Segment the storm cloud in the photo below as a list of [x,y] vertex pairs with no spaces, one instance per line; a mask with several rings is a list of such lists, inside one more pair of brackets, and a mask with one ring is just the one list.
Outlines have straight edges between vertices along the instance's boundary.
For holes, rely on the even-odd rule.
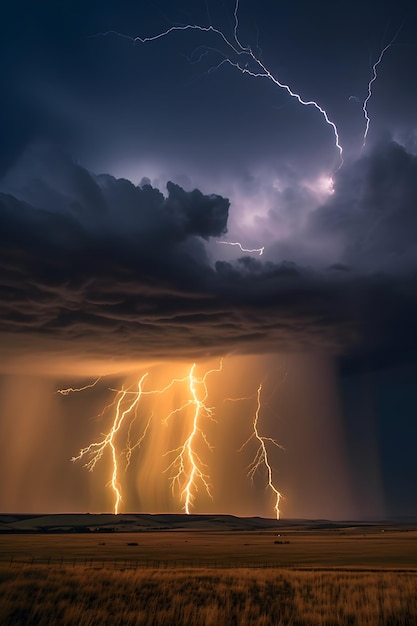
[[413,270],[417,269],[417,158],[400,145],[390,140],[381,140],[372,149],[352,163],[348,163],[336,175],[335,192],[325,205],[320,208],[310,216],[309,235],[313,237],[327,237],[336,239],[339,246],[341,261],[360,270],[396,272]]
[[197,190],[189,192],[168,181],[166,195],[145,181],[139,186],[108,175],[93,175],[64,155],[44,147],[32,147],[2,181],[0,201],[0,324],[5,368],[12,359],[30,351],[114,358],[169,358],[186,355],[192,357],[230,352],[323,351],[353,359],[358,355],[377,362],[385,353],[398,360],[410,358],[415,349],[414,321],[417,311],[415,248],[417,229],[409,226],[416,221],[416,159],[395,143],[387,142],[340,171],[335,180],[335,190],[328,202],[310,213],[306,234],[338,241],[340,253],[320,267],[300,265],[293,259],[263,262],[247,255],[232,262],[210,260],[203,241],[221,236],[226,232],[230,201],[218,195],[205,195]]

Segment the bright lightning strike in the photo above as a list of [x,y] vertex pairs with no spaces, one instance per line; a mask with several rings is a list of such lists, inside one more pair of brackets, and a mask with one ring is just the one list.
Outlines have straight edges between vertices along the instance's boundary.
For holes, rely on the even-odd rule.
[[277,441],[272,438],[260,435],[258,426],[260,410],[261,410],[261,398],[262,384],[260,384],[257,391],[257,405],[253,420],[253,432],[240,449],[241,450],[254,438],[258,441],[259,445],[258,449],[252,462],[249,467],[248,476],[253,480],[254,476],[259,468],[263,465],[266,468],[268,481],[266,486],[274,493],[275,502],[274,509],[278,520],[280,517],[280,510],[279,506],[282,495],[275,486],[273,481],[272,470],[269,459],[266,443],[268,442],[281,449],[283,448]]
[[116,436],[122,426],[126,416],[130,414],[139,402],[142,394],[142,385],[148,374],[146,372],[138,382],[138,390],[135,394],[133,399],[124,410],[122,410],[123,402],[127,394],[127,390],[123,390],[119,392],[119,397],[116,404],[116,408],[112,426],[110,430],[101,441],[92,443],[80,450],[79,454],[71,459],[74,462],[82,459],[85,457],[89,459],[84,465],[91,471],[92,471],[105,452],[106,448],[110,448],[112,461],[112,472],[110,484],[115,496],[114,507],[114,513],[118,515],[120,503],[122,498],[120,483],[118,479],[119,473],[119,467],[116,443]]
[[371,120],[369,116],[368,109],[368,104],[372,96],[372,87],[373,83],[377,80],[377,69],[382,61],[385,54],[394,44],[403,26],[404,22],[403,22],[398,29],[395,34],[391,41],[382,49],[377,60],[372,67],[372,75],[370,80],[368,84],[368,93],[366,98],[363,103],[362,110],[364,115],[365,121],[365,132],[364,130],[362,149],[364,149],[366,144],[368,134]]
[[[194,24],[187,24],[179,26],[173,26],[155,35],[146,37],[134,37],[115,31],[107,31],[94,36],[102,36],[113,35],[127,39],[133,42],[142,44],[156,41],[169,35],[173,32],[195,30],[205,33],[213,33],[219,36],[230,51],[239,58],[245,58],[245,64],[223,53],[224,58],[217,66],[213,67],[210,71],[220,68],[224,64],[229,64],[241,72],[255,78],[266,78],[285,91],[301,105],[315,108],[322,116],[327,124],[332,130],[336,147],[339,153],[340,163],[338,169],[343,165],[343,149],[341,145],[338,130],[335,123],[330,119],[328,113],[316,101],[304,99],[287,84],[276,78],[256,54],[249,45],[243,45],[239,38],[239,0],[235,0],[233,40],[229,39],[223,31],[213,25],[205,26]],[[248,66],[253,63],[253,70]]]
[[265,248],[264,246],[260,248],[254,249],[248,249],[243,247],[241,243],[237,242],[219,241],[215,242],[218,244],[222,244],[232,246],[238,246],[241,250],[242,252],[251,253],[258,253],[260,257],[263,253]]
[[[184,511],[188,514],[195,498],[195,493],[198,489],[198,482],[202,483],[207,494],[212,498],[208,476],[203,469],[205,465],[196,451],[195,443],[199,435],[207,447],[212,449],[201,426],[201,418],[205,416],[214,419],[214,408],[206,406],[208,391],[206,380],[209,375],[222,370],[222,361],[219,368],[207,371],[201,379],[195,377],[194,372],[196,364],[194,363],[190,370],[188,379],[190,395],[190,400],[184,405],[171,413],[168,417],[190,405],[194,405],[194,414],[190,433],[183,444],[171,452],[177,454],[168,468],[176,468],[176,472],[171,479],[171,483],[173,490],[177,484],[180,489],[181,499],[184,503]],[[200,400],[197,387],[201,386],[204,394]]]

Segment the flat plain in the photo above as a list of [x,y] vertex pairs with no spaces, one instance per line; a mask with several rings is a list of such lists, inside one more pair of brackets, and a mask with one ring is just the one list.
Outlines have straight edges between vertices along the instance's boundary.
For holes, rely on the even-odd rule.
[[[0,623],[6,625],[78,624],[82,626],[104,624],[174,625],[179,624],[247,625],[340,626],[417,625],[417,527],[410,524],[336,524],[321,522],[279,522],[254,518],[253,523],[236,518],[168,517],[163,528],[155,529],[160,520],[154,519],[144,528],[142,522],[132,531],[132,517],[45,516],[40,523],[29,517],[12,522],[21,526],[0,533]],[[11,520],[2,521],[7,526]]]

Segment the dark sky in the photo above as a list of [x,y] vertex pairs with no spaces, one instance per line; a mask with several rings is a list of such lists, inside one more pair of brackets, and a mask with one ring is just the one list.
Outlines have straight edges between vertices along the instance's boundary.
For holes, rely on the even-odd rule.
[[[49,372],[53,359],[127,361],[139,353],[141,359],[198,358],[229,353],[324,353],[336,359],[352,466],[366,468],[367,437],[377,440],[385,482],[388,514],[417,514],[415,491],[417,463],[409,442],[416,442],[417,388],[417,156],[417,16],[412,1],[240,1],[237,42],[234,38],[234,3],[224,0],[160,2],[94,1],[17,1],[1,7],[0,76],[2,91],[0,134],[0,321],[3,372],[44,366]],[[304,106],[267,77],[249,75],[265,70],[306,101],[315,100],[336,126],[345,161],[341,168],[333,130],[316,106]],[[392,40],[379,65],[368,104],[370,124],[365,148],[363,106],[375,61]],[[178,30],[151,42],[133,41],[192,23],[211,30]],[[219,239],[265,250],[262,256],[218,243]]]

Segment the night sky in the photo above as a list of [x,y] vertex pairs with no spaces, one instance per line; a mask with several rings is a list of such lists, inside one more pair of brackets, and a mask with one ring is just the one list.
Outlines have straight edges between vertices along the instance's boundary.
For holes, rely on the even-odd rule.
[[[285,455],[291,468],[304,463],[295,453],[295,440],[308,422],[308,401],[301,427],[296,394],[315,394],[308,431],[315,447],[314,420],[337,409],[352,507],[331,508],[323,497],[323,514],[374,517],[417,515],[417,282],[417,14],[411,1],[240,1],[235,41],[235,3],[227,0],[187,1],[16,1],[1,7],[0,74],[2,90],[0,136],[0,330],[1,337],[0,466],[6,481],[22,477],[0,506],[3,511],[37,509],[20,488],[28,467],[36,468],[51,444],[47,428],[37,457],[15,443],[27,427],[17,398],[25,387],[33,390],[73,383],[142,368],[145,363],[196,361],[224,356],[264,355],[264,375],[273,387],[286,370],[286,399],[281,401],[279,422],[287,436]],[[38,501],[38,508],[57,510],[87,506],[87,500],[54,500],[61,486],[55,480]],[[304,106],[262,73],[253,56],[277,79],[306,101],[316,101],[336,127],[343,154],[342,166],[334,131],[316,106]],[[71,445],[75,453],[85,443],[83,422],[95,408],[79,401]],[[366,123],[363,110],[373,65],[390,42],[382,57],[368,102],[369,131],[363,148]],[[293,505],[287,492],[288,512],[321,517],[320,505],[303,507],[303,494]],[[139,40],[190,23],[206,29],[176,30],[145,44]],[[317,391],[314,362],[326,378],[327,395]],[[320,454],[333,444],[323,421]],[[240,242],[245,249],[264,249],[262,255],[218,242]],[[63,446],[61,456],[67,464],[71,454]]]

